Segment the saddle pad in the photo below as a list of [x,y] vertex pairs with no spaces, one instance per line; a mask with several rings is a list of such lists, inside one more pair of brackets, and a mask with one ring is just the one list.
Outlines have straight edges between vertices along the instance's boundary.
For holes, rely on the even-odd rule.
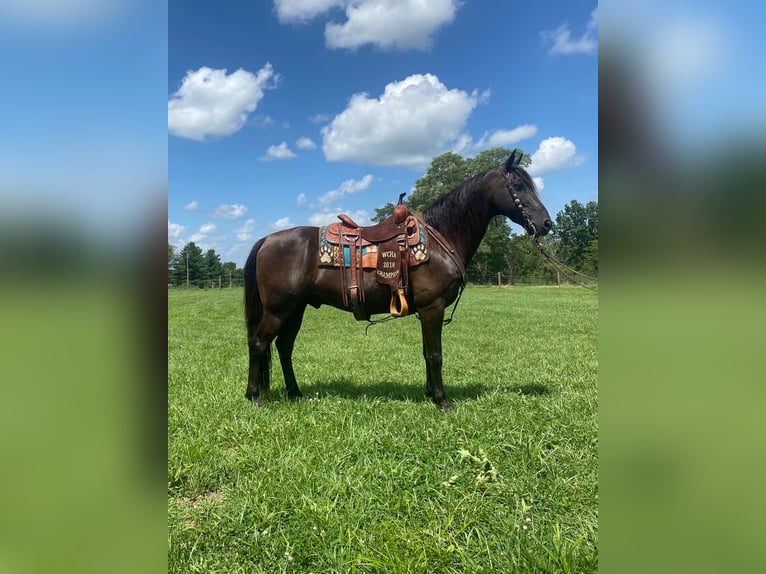
[[[318,266],[323,267],[340,267],[342,260],[346,268],[350,266],[350,249],[344,245],[344,256],[341,260],[340,246],[329,240],[327,235],[328,229],[327,226],[319,228],[319,243]],[[422,224],[419,228],[419,236],[417,244],[411,245],[408,250],[408,267],[416,266],[428,260],[430,253],[425,228]],[[357,249],[357,262],[363,269],[376,269],[378,265],[379,244],[364,245],[361,249]]]

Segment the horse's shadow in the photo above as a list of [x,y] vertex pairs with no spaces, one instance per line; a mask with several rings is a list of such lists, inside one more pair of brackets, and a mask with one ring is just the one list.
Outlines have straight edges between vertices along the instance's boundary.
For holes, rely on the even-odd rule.
[[[317,396],[322,397],[363,398],[405,401],[410,402],[430,402],[430,398],[426,396],[423,384],[386,381],[370,382],[363,382],[345,377],[340,377],[304,383],[301,387],[304,397],[309,398]],[[545,385],[536,383],[505,385],[497,387],[490,387],[478,382],[452,386],[446,389],[450,400],[467,401],[476,400],[489,393],[497,390],[531,396],[544,396],[552,393],[551,389]]]
[[[412,402],[430,402],[430,398],[425,395],[424,385],[420,383],[410,383],[386,381],[368,382],[363,382],[344,377],[316,381],[301,385],[301,389],[305,397],[320,396],[330,396],[346,398],[364,398],[405,401]],[[491,390],[481,383],[470,383],[464,385],[450,386],[447,390],[450,399],[459,400],[476,400]]]

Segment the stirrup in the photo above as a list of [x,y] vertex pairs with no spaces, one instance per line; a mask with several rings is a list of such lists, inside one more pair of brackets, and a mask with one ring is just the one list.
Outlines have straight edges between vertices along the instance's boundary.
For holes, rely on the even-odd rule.
[[408,306],[403,288],[400,288],[393,292],[392,290],[390,306],[390,314],[394,317],[400,317],[408,315]]

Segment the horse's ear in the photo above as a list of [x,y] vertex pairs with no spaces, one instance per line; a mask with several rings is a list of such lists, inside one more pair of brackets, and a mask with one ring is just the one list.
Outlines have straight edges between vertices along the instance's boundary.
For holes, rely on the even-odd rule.
[[518,166],[524,154],[515,149],[514,149],[507,161],[505,163],[504,167],[507,172],[514,168]]

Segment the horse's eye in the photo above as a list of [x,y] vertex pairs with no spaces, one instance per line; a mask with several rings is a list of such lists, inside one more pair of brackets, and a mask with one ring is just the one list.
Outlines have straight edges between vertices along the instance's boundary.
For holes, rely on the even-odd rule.
[[515,191],[520,192],[524,190],[524,185],[521,183],[517,183],[513,185]]

